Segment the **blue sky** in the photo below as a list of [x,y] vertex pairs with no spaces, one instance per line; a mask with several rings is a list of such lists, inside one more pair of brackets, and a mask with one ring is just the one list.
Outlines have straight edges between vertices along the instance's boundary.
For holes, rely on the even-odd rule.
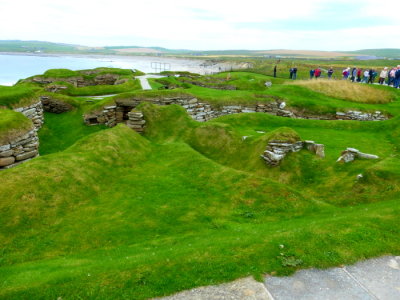
[[398,15],[400,11],[400,1],[390,0],[379,2],[375,0],[335,0],[286,0],[282,1],[252,0],[240,1],[194,0],[176,0],[172,1],[160,0],[95,0],[22,0],[16,1],[0,0],[0,39],[41,40],[95,46],[118,45],[160,46],[170,48],[207,50],[226,49],[299,49],[322,50],[353,50],[369,48],[400,48],[400,21]]

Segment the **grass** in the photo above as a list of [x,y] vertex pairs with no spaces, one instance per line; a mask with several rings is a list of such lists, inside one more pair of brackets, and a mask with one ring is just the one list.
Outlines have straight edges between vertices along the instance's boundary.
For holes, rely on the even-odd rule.
[[12,111],[13,110],[0,109],[0,145],[3,145],[12,141],[15,137],[19,136],[24,133],[33,128],[33,125],[31,121],[20,113]]
[[357,84],[347,81],[329,80],[325,80],[297,81],[294,84],[302,86],[312,90],[313,91],[332,97],[351,101],[355,102],[376,104],[375,103],[383,104],[381,103],[388,103],[394,100],[393,94],[386,90],[379,89],[368,86],[368,85]]
[[[244,88],[234,91],[223,91],[189,85],[187,89],[138,91],[119,94],[113,98],[88,103],[85,98],[63,96],[75,106],[74,110],[58,115],[46,113],[44,127],[39,131],[41,156],[14,168],[0,172],[0,299],[148,299],[203,285],[216,284],[251,275],[260,280],[265,273],[290,274],[300,268],[325,268],[385,254],[399,255],[400,226],[398,221],[400,192],[400,137],[398,93],[387,88],[370,87],[375,90],[389,92],[395,98],[389,103],[358,103],[312,90],[309,86],[285,85],[278,79],[270,89],[262,89],[260,85],[271,77],[261,74],[231,72],[231,81]],[[110,129],[83,126],[82,114],[121,99],[133,97],[142,99],[180,95],[193,96],[216,105],[235,103],[247,104],[270,101],[278,97],[286,101],[290,107],[323,113],[344,109],[380,110],[389,112],[395,117],[385,122],[327,121],[283,118],[261,113],[228,115],[205,123],[194,122],[182,107],[174,105],[158,107],[144,102],[139,107],[146,119],[145,135],[139,135],[122,124]],[[260,157],[269,141],[275,139],[292,141],[309,140],[324,144],[326,157],[322,159],[305,150],[287,155],[279,167],[268,167]],[[379,160],[357,160],[348,164],[335,163],[338,156],[346,147],[354,147],[363,152],[379,155]],[[20,115],[10,110],[4,110],[7,114]],[[361,180],[356,180],[357,174],[364,174]]]
[[31,87],[31,86],[24,84],[25,85],[11,86],[12,87],[6,86],[0,86],[0,107],[13,108],[17,107],[24,106],[37,102],[36,93],[37,89]]

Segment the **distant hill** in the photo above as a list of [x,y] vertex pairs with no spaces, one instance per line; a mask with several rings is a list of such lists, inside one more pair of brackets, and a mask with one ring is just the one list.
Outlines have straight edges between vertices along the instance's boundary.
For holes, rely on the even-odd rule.
[[0,40],[0,52],[56,53],[85,54],[103,54],[126,55],[180,55],[203,56],[247,56],[256,57],[269,56],[321,58],[348,58],[360,56],[371,57],[396,58],[400,58],[400,49],[366,49],[354,51],[330,51],[308,50],[290,50],[286,49],[268,50],[200,50],[178,49],[170,49],[161,47],[125,46],[115,46],[93,47],[78,45],[37,41],[4,40]]

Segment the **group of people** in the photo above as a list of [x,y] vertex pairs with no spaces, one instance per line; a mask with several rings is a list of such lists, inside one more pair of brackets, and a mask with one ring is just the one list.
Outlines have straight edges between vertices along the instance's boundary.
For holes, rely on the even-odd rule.
[[[375,82],[375,80],[378,76],[378,72],[373,69],[367,69],[363,70],[355,67],[351,69],[349,67],[343,70],[343,79],[349,79],[353,82],[369,83],[371,84]],[[400,65],[397,66],[390,69],[386,66],[379,74],[378,83],[382,85],[384,84],[395,87],[395,88],[399,88],[400,84]]]
[[[353,82],[368,83],[372,84],[378,76],[378,71],[374,69],[363,69],[355,67],[352,68],[348,67],[342,71],[342,80],[350,80]],[[378,83],[382,85],[384,84],[396,88],[400,88],[400,65],[397,66],[390,69],[386,66],[379,74]],[[318,68],[309,70],[310,79],[319,79],[322,75],[322,69],[318,67]],[[289,78],[293,80],[297,79],[297,67],[292,67],[289,71]],[[332,78],[334,71],[332,67],[327,70],[323,71],[327,73],[327,78],[330,79]],[[274,68],[274,77],[276,77],[276,65]]]

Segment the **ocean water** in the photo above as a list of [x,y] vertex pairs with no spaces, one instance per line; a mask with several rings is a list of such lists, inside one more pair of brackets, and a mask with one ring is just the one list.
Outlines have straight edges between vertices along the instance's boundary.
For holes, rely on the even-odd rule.
[[73,70],[88,69],[100,67],[111,67],[131,69],[137,69],[147,73],[156,73],[162,71],[163,69],[175,71],[188,71],[203,74],[212,73],[222,69],[220,65],[210,65],[204,66],[204,61],[199,59],[185,59],[158,57],[134,56],[104,56],[64,55],[47,55],[33,54],[27,55],[21,54],[0,54],[0,85],[13,85],[20,79],[44,73],[47,69],[64,68]]

